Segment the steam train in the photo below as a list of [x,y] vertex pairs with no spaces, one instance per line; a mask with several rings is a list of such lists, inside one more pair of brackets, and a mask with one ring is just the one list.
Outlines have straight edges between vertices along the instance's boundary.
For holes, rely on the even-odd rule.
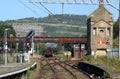
[[49,57],[53,57],[54,53],[54,50],[52,49],[46,49],[44,50],[42,55],[47,58]]

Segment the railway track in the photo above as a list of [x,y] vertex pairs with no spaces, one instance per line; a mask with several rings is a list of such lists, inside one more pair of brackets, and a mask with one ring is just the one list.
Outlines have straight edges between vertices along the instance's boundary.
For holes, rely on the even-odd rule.
[[61,61],[60,58],[52,57],[53,58],[48,58],[44,59],[46,58],[41,58],[40,65],[41,63],[40,68],[40,79],[92,79],[89,77],[90,76],[84,73],[74,66],[75,62],[79,62],[77,61]]

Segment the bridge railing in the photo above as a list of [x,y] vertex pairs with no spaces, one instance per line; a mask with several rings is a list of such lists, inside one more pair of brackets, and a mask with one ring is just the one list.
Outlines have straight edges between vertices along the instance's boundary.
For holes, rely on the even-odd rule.
[[[87,43],[87,38],[83,37],[43,37],[35,36],[33,39],[34,42],[53,42],[66,43]],[[19,42],[19,39],[22,39],[25,43],[25,37],[9,37],[8,40],[8,42]],[[4,38],[0,38],[0,42],[4,42]]]

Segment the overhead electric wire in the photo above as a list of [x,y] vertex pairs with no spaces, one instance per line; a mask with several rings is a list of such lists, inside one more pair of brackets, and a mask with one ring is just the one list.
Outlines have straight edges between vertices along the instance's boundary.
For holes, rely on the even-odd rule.
[[120,9],[111,4],[109,4],[109,5],[119,11]]
[[[40,4],[44,9],[46,9],[44,10],[45,13],[46,13],[46,11],[48,12],[49,15],[55,15],[46,7],[41,2]],[[39,9],[41,9],[41,7],[39,7],[38,5],[36,5],[34,3],[32,3],[34,6],[38,7]],[[63,15],[63,11],[62,11],[62,15]],[[62,7],[62,10],[63,10],[63,7]],[[55,19],[58,20],[58,18]],[[47,10],[45,11],[45,10]]]
[[74,0],[75,3],[78,1]]
[[83,2],[84,4],[85,2],[86,1],[82,0]]
[[39,4],[44,8],[52,15],[54,15],[52,12],[41,3]]
[[[55,15],[46,7],[42,3],[39,4],[45,9],[44,12],[46,13],[46,11],[48,12],[49,15]],[[32,3],[35,6],[38,7],[39,9],[41,9],[41,7],[39,7],[38,5],[36,5],[34,3]],[[58,20],[58,18],[55,19]],[[45,10],[47,10],[45,11]]]
[[31,8],[29,7],[24,3],[20,0],[18,0],[21,4],[27,8],[32,12],[37,15],[39,15],[39,13],[38,13]]
[[[94,4],[98,5],[100,5],[98,4],[102,1],[100,0],[45,0],[47,1],[43,0],[31,0],[33,1],[30,0],[30,2],[35,3],[42,3],[55,4],[63,4],[61,3],[68,4],[90,4],[88,5],[92,4],[91,5],[93,4],[96,5]],[[107,3],[103,3],[106,4],[113,3],[114,2],[118,2],[118,0],[105,0],[103,1]],[[80,1],[81,1],[81,2],[80,3]]]
[[93,0],[91,0],[90,1],[93,5]]
[[[41,10],[42,8],[37,5],[36,6],[33,2],[32,4]],[[49,12],[44,10],[41,11],[43,11],[48,14],[49,14]]]
[[108,3],[111,3],[107,0],[105,1]]
[[114,8],[118,10],[119,12],[119,8],[118,8],[111,4],[111,1],[106,0],[106,1],[108,4],[109,5]]

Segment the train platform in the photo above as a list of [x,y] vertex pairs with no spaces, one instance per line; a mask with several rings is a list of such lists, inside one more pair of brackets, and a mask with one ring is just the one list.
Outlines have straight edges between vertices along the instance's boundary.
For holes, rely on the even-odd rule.
[[5,65],[3,64],[4,65],[0,65],[0,78],[2,78],[13,75],[21,73],[28,70],[29,69],[35,66],[36,64],[36,62],[31,62],[29,63],[9,63]]

